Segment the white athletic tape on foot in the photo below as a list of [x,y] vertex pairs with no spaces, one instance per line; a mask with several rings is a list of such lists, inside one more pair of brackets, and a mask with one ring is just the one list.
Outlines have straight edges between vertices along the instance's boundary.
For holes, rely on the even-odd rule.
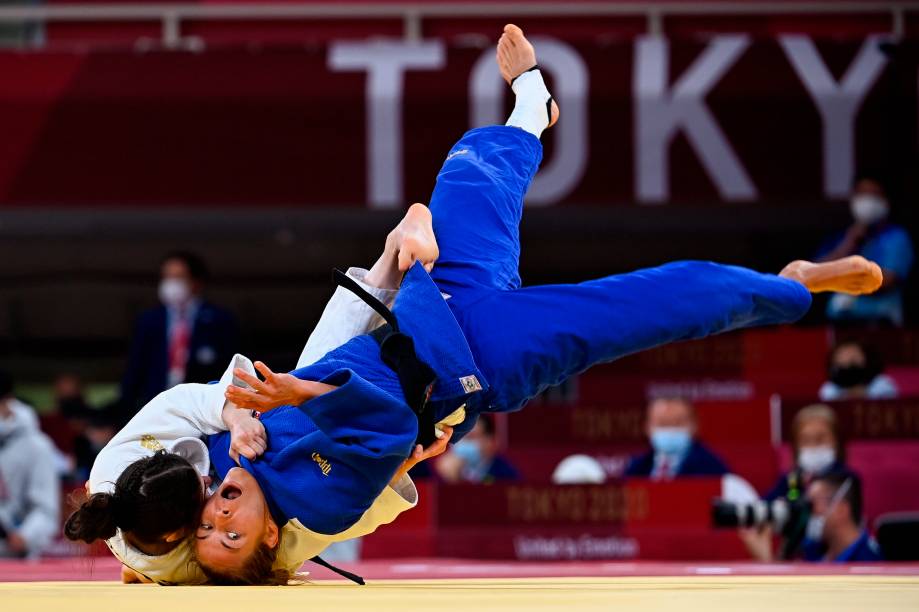
[[505,125],[518,127],[533,134],[538,138],[544,130],[548,127],[550,119],[547,107],[547,103],[551,96],[545,84],[540,70],[536,69],[521,74],[513,81],[512,88],[516,96],[515,107]]

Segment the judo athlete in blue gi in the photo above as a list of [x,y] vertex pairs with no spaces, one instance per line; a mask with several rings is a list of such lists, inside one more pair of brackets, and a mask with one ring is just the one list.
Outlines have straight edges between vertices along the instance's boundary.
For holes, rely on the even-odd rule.
[[381,309],[389,323],[373,333],[356,337],[312,364],[287,374],[275,374],[259,363],[265,382],[240,370],[236,374],[253,389],[229,386],[225,396],[238,406],[261,410],[270,445],[263,456],[252,462],[242,457],[240,470],[227,457],[228,435],[210,437],[211,458],[224,483],[205,505],[195,550],[201,567],[217,582],[270,580],[256,571],[253,559],[268,559],[278,544],[278,526],[295,521],[306,530],[322,534],[341,533],[356,523],[397,473],[418,442],[431,443],[439,426],[454,425],[453,441],[468,433],[480,413],[516,411],[542,390],[592,366],[659,345],[747,327],[787,323],[799,319],[811,305],[811,290],[841,289],[867,293],[880,285],[878,266],[859,258],[821,265],[795,261],[778,276],[706,262],[678,262],[651,269],[570,285],[521,287],[519,230],[524,196],[542,158],[539,134],[556,120],[559,111],[545,87],[531,46],[517,26],[507,26],[498,47],[498,63],[518,99],[507,125],[470,130],[449,150],[429,205],[440,256],[430,274],[418,263],[407,271],[391,314]]

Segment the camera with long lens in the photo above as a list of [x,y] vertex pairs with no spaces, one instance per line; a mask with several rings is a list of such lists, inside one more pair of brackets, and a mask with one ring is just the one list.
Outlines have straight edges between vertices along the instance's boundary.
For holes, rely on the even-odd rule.
[[757,528],[770,527],[783,538],[780,549],[780,558],[791,559],[805,537],[807,523],[811,514],[810,502],[803,498],[793,501],[781,498],[770,502],[762,500],[746,504],[739,504],[720,499],[713,500],[712,511],[712,525],[717,528]]

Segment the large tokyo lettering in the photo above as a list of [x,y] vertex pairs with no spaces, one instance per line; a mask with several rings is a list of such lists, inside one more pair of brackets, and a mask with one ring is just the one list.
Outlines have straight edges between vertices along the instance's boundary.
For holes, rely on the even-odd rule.
[[750,200],[756,198],[757,190],[704,100],[721,78],[735,63],[750,44],[748,37],[739,35],[716,36],[705,50],[672,86],[668,86],[669,68],[669,45],[667,40],[659,37],[644,37],[636,40],[633,78],[634,122],[635,185],[637,200],[648,204],[662,203],[670,198],[669,146],[678,132],[682,131],[721,195],[725,200]]
[[365,92],[368,201],[373,208],[400,208],[404,206],[403,189],[402,117],[404,82],[404,73],[408,70],[441,70],[445,63],[445,53],[442,41],[429,41],[421,43],[409,43],[390,41],[372,41],[368,42],[335,42],[328,51],[328,66],[333,71],[367,71],[367,79]]
[[[671,191],[671,147],[676,136],[682,134],[723,201],[756,200],[761,194],[731,140],[750,136],[726,132],[705,100],[729,71],[742,68],[738,64],[752,43],[746,35],[714,35],[702,51],[678,74],[670,75],[671,55],[685,50],[661,37],[640,37],[633,42],[631,97],[633,104],[631,154],[634,161],[634,197],[639,203],[656,204],[680,198]],[[456,78],[445,72],[447,50],[442,40],[411,43],[400,41],[344,41],[331,44],[326,63],[332,72],[365,71],[367,201],[375,208],[397,208],[404,205],[403,112],[404,79],[408,70],[442,71],[443,78]],[[821,159],[823,196],[830,199],[846,196],[855,167],[855,125],[862,104],[888,62],[875,37],[865,40],[838,79],[834,77],[810,37],[781,36],[776,41],[819,113],[822,131]],[[554,38],[534,37],[545,72],[552,78],[554,93],[564,111],[564,120],[555,128],[553,153],[544,163],[527,198],[530,205],[550,205],[568,199],[589,172],[601,171],[591,162],[590,79],[603,79],[605,65],[589,65],[574,46]],[[495,66],[493,48],[484,49],[468,75],[469,126],[504,123],[504,101],[508,91]],[[620,134],[600,136],[618,138],[625,147],[629,141]]]
[[867,39],[850,65],[841,80],[837,82],[821,58],[814,42],[806,36],[780,36],[779,42],[796,73],[812,98],[821,116],[823,131],[823,183],[824,195],[828,198],[844,197],[849,193],[855,165],[855,125],[858,112],[865,98],[886,65],[886,58],[880,49],[879,40],[874,37]]

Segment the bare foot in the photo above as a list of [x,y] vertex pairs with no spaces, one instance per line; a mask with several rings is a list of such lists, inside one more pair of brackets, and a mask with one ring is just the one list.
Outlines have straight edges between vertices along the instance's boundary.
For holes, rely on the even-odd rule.
[[[521,28],[513,24],[507,24],[497,46],[496,57],[500,72],[509,85],[518,76],[532,68],[537,64],[535,50],[533,46],[526,38]],[[559,107],[553,99],[551,106],[550,127],[557,122],[560,114]]]
[[430,272],[439,256],[439,249],[432,226],[432,216],[430,210],[422,204],[416,203],[409,208],[404,218],[388,237],[387,242],[398,252],[398,266],[400,271],[406,271],[416,261],[421,261],[425,268]]
[[780,276],[802,282],[811,293],[827,292],[837,292],[853,295],[869,294],[878,290],[883,282],[883,275],[879,265],[858,255],[854,255],[826,263],[816,263],[800,260],[793,261],[781,271]]

